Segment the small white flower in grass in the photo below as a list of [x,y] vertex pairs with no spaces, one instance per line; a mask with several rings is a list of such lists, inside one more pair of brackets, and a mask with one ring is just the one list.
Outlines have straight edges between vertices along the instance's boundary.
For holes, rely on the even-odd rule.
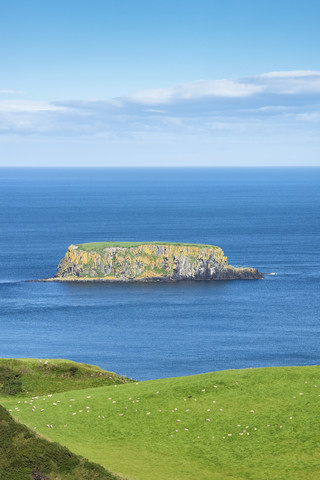
[[188,428],[184,428],[185,431],[188,431]]
[[197,436],[198,440],[200,437],[201,436]]
[[67,427],[67,425],[64,425],[64,427]]
[[103,419],[106,417],[102,416]]
[[138,381],[137,383],[136,381],[135,385],[139,385]]
[[73,412],[72,415],[76,415],[76,412]]
[[214,385],[214,388],[218,388],[218,386],[216,385]]
[[304,395],[304,393],[299,393],[299,395]]
[[177,419],[177,422],[180,423],[182,421],[179,419]]
[[227,437],[223,436],[222,439],[225,439]]
[[50,428],[50,425],[49,424],[45,425],[49,428]]
[[256,431],[257,429],[255,426],[254,430]]
[[122,412],[121,414],[120,412],[119,416],[123,416]]
[[100,414],[98,417],[99,418],[101,418]]
[[296,396],[291,397],[295,399],[296,399]]
[[212,410],[208,409],[206,410],[209,412]]
[[305,385],[306,384],[309,382],[305,381]]
[[244,427],[247,429],[250,427],[248,426]]
[[112,401],[113,404],[117,403],[115,402],[117,401]]
[[250,413],[254,413],[254,410],[250,410]]
[[178,432],[177,428],[175,431],[176,432]]
[[25,401],[23,402],[26,404],[29,402]]
[[238,434],[242,436],[243,434],[243,432],[241,432]]
[[173,434],[171,434],[170,437],[173,437]]
[[206,422],[209,422],[212,421],[208,418],[207,417]]
[[215,439],[215,436],[212,436],[212,439]]
[[270,424],[267,424],[267,427],[270,427]]
[[231,435],[233,434],[228,434],[229,437],[233,436]]
[[216,403],[216,401],[212,401],[212,403]]
[[152,413],[150,412],[145,413],[148,415],[149,415]]
[[53,428],[53,425],[51,423],[50,428]]
[[238,382],[236,380],[235,384],[238,385]]
[[222,407],[221,409],[220,407],[220,411],[223,411]]
[[317,388],[317,385],[314,385],[314,388]]
[[283,426],[281,424],[279,428],[283,428]]
[[79,413],[82,413],[83,411],[84,410],[79,410]]
[[205,392],[205,389],[202,389],[202,392]]
[[239,425],[238,423],[237,427],[241,427],[240,423]]
[[248,433],[247,431],[247,435],[250,435],[249,431]]
[[184,410],[187,412],[188,412],[191,410],[189,409]]
[[175,411],[177,411],[177,408],[174,408]]
[[159,391],[157,391],[156,394],[159,394]]
[[162,413],[162,410],[158,410],[159,413]]
[[112,397],[109,397],[108,400],[112,400]]
[[16,402],[19,404],[22,402],[20,401]]
[[55,406],[58,404],[56,403],[51,404],[54,406]]
[[87,396],[88,399],[92,397],[91,396]]
[[12,412],[12,409],[7,410],[10,412]]
[[292,418],[294,417],[289,417],[290,420],[294,419]]

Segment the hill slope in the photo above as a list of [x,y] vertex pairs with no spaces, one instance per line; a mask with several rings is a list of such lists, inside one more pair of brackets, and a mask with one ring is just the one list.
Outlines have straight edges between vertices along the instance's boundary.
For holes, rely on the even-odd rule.
[[320,468],[320,415],[320,367],[284,367],[225,371],[193,376],[107,386],[29,398],[3,398],[0,403],[10,409],[19,420],[63,445],[111,470],[135,480],[161,480],[165,479],[184,480],[214,480],[227,478],[261,480],[285,480],[318,479]]
[[67,448],[63,447],[57,443],[52,443],[36,435],[25,426],[15,422],[9,413],[0,405],[0,476],[1,480],[51,480],[55,479],[64,480],[115,480],[120,478],[111,474],[99,465],[94,464],[70,452]]

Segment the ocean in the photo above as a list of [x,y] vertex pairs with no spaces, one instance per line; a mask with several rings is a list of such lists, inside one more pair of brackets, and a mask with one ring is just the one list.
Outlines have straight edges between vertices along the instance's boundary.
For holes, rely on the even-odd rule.
[[[217,370],[274,366],[319,364],[320,208],[320,168],[215,168],[211,169],[0,169],[0,357],[64,358],[95,365],[140,380],[195,374]],[[221,246],[233,266],[254,266],[262,272],[277,273],[262,280],[252,281],[107,284],[34,283],[27,280],[54,276],[57,266],[69,245],[94,241],[158,241],[212,244]]]

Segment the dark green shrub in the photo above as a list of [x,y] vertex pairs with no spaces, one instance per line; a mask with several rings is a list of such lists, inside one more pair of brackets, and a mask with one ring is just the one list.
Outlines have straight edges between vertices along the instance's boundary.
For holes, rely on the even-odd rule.
[[0,367],[0,393],[4,395],[15,395],[22,392],[22,387],[21,374],[13,371],[9,368],[5,367]]

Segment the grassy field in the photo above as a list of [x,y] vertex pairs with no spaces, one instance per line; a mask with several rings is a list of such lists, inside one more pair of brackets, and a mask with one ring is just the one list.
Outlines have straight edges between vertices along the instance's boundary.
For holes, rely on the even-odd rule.
[[115,480],[118,478],[106,471],[99,465],[93,464],[82,458],[77,456],[64,447],[56,443],[49,442],[32,432],[25,426],[15,422],[10,414],[0,405],[0,476],[1,480],[28,480],[33,479],[54,480]]
[[37,432],[68,447],[74,452],[102,465],[112,471],[134,480],[175,480],[256,479],[284,480],[318,479],[320,468],[320,367],[292,367],[225,371],[192,376],[106,386],[56,393],[52,390],[49,394],[30,397],[2,397],[0,401],[14,416]]
[[75,245],[81,250],[88,251],[100,251],[106,248],[117,247],[125,248],[136,247],[143,245],[166,245],[179,246],[200,247],[204,247],[217,248],[216,246],[210,245],[197,244],[185,243],[163,242],[95,242],[91,243],[87,243]]
[[0,359],[0,393],[17,394],[33,395],[49,393],[53,391],[54,393],[70,390],[75,390],[106,385],[120,384],[133,381],[125,377],[103,370],[99,367],[60,359],[51,360],[39,359]]

